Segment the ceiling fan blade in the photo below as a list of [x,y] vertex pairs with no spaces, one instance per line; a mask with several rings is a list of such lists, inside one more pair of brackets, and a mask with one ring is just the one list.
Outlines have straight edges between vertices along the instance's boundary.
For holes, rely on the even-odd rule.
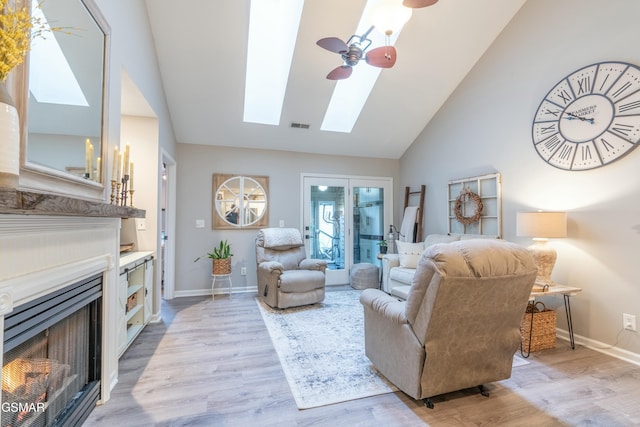
[[397,57],[397,52],[394,46],[382,46],[371,50],[367,52],[366,57],[366,62],[370,65],[382,68],[389,68],[393,67],[396,61]]
[[351,66],[346,65],[342,65],[338,67],[337,67],[329,73],[326,77],[327,79],[332,80],[340,80],[348,78],[352,73],[353,69]]
[[323,48],[333,52],[341,54],[347,52],[349,48],[344,41],[336,37],[327,37],[329,38],[324,38],[317,41],[317,45]]
[[436,3],[437,3],[438,0],[403,0],[403,6],[411,8],[420,8],[430,6]]

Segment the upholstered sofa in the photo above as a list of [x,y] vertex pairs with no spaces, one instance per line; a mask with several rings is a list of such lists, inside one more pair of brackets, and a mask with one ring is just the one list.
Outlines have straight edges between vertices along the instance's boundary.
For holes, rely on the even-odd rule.
[[402,299],[406,299],[414,276],[419,258],[426,248],[437,243],[448,243],[462,240],[483,238],[486,239],[496,239],[497,236],[470,234],[428,234],[423,242],[411,243],[396,241],[397,254],[387,254],[382,257],[382,290],[387,293],[393,295]]
[[359,297],[364,309],[365,343],[366,355],[383,375],[404,392],[415,399],[425,399],[426,406],[433,407],[429,397],[509,378],[511,374],[513,356],[520,343],[520,325],[537,272],[534,261],[526,248],[509,242],[477,239],[430,245],[420,257],[413,282],[405,302],[376,289],[365,289]]

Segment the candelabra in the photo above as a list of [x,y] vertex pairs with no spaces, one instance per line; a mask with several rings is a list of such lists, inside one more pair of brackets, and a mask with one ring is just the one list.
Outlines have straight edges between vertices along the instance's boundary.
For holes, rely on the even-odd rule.
[[112,204],[113,205],[116,201],[116,180],[111,180],[111,185],[110,204]]
[[134,190],[132,189],[129,190],[130,200],[130,205],[128,206],[133,207],[133,196]]
[[127,206],[128,183],[129,179],[129,175],[127,174],[123,176],[122,181],[122,194],[121,201],[122,201],[121,205],[123,206]]
[[120,199],[121,201],[120,194],[121,182],[116,182],[116,206],[119,206],[120,204]]

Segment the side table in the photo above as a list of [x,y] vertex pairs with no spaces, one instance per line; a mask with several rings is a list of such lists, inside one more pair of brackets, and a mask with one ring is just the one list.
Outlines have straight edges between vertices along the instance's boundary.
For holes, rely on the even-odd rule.
[[232,289],[232,285],[231,274],[212,274],[212,300],[215,300],[214,293],[214,288],[216,281],[216,279],[226,279],[228,282],[228,289],[229,297],[231,297]]
[[[535,303],[536,297],[562,295],[564,300],[565,315],[566,316],[571,348],[575,350],[575,343],[574,336],[570,303],[570,297],[582,291],[581,288],[565,286],[561,285],[543,286],[535,284],[529,299],[529,304]],[[531,342],[531,337],[533,334],[533,316],[531,316],[531,333],[526,355],[522,343],[520,350],[522,356],[526,358],[530,356]]]

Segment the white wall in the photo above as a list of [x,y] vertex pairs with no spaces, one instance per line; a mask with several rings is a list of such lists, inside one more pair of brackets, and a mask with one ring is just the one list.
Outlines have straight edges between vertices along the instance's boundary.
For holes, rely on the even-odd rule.
[[[106,122],[108,127],[108,152],[111,157],[115,146],[119,146],[122,152],[129,134],[139,139],[135,142],[131,141],[132,149],[132,158],[136,164],[136,186],[134,196],[135,205],[146,210],[146,231],[137,233],[138,249],[155,250],[157,255],[160,251],[159,236],[160,232],[159,219],[161,214],[160,197],[161,188],[160,177],[160,153],[162,149],[171,156],[175,157],[176,143],[172,124],[165,98],[144,0],[95,0],[102,13],[111,27],[109,79],[106,88],[109,105]],[[128,117],[129,123],[122,128],[122,97],[123,79],[125,75],[132,81],[156,117],[152,119]],[[155,286],[154,313],[156,318],[160,310],[160,275],[156,274]],[[110,179],[112,160],[110,157],[107,169],[107,179]],[[131,223],[123,226],[131,228]]]
[[[234,289],[251,288],[257,286],[254,241],[257,230],[211,230],[212,201],[212,174],[217,173],[269,176],[269,226],[279,226],[279,220],[284,220],[287,227],[300,228],[301,195],[300,182],[302,173],[318,173],[366,176],[384,176],[397,178],[399,161],[381,159],[318,155],[268,150],[242,149],[184,144],[178,144],[177,222],[176,241],[176,296],[180,296],[210,292],[211,282],[211,262],[205,255],[221,240],[227,239],[231,243],[234,256],[232,260]],[[205,219],[205,229],[195,229],[195,219]],[[240,276],[241,266],[247,266],[247,276]],[[198,263],[192,261],[199,256],[204,256]]]
[[115,145],[119,145],[120,141],[121,90],[122,86],[122,70],[126,71],[158,118],[159,134],[159,145],[172,155],[175,155],[175,138],[171,121],[165,98],[150,27],[148,21],[144,0],[95,0],[111,27],[111,39],[109,79],[107,89],[107,95],[109,99],[108,122],[109,136],[109,148],[107,152],[111,154]]
[[[527,239],[515,236],[515,212],[538,209],[568,211],[568,238],[549,242],[558,250],[558,260],[552,278],[559,283],[583,288],[583,292],[572,299],[573,325],[579,339],[595,347],[616,346],[612,351],[640,362],[640,335],[622,330],[622,312],[640,316],[640,271],[637,267],[640,244],[640,183],[636,177],[640,162],[640,149],[610,165],[590,171],[570,172],[549,166],[536,153],[531,139],[532,118],[541,101],[550,89],[565,76],[586,65],[609,60],[640,64],[640,51],[637,47],[640,34],[637,18],[640,14],[640,2],[633,0],[532,0],[527,2],[505,30],[401,159],[400,184],[423,181],[427,185],[425,233],[447,232],[446,188],[448,180],[495,172],[503,174],[503,238],[526,245],[531,244]],[[567,328],[562,311],[558,316],[560,328]]]

